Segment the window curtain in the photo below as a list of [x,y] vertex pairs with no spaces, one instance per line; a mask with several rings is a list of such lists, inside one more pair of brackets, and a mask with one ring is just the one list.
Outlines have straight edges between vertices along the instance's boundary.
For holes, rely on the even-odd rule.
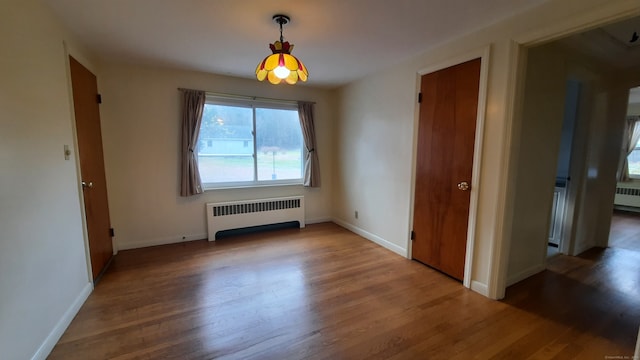
[[182,90],[183,94],[182,134],[181,159],[181,190],[180,195],[185,197],[202,193],[203,191],[198,167],[196,150],[205,102],[205,92],[196,90],[186,90]]
[[305,187],[320,187],[320,174],[318,157],[316,147],[316,141],[314,125],[314,119],[313,115],[314,111],[314,104],[306,102],[298,102],[298,108],[299,118],[305,145],[306,151],[304,163],[304,174],[303,183]]
[[619,173],[620,175],[618,180],[622,182],[630,181],[629,173],[628,168],[628,157],[633,151],[637,144],[640,139],[640,117],[636,116],[627,117],[625,132],[623,140],[623,153],[624,157],[623,159],[621,168]]

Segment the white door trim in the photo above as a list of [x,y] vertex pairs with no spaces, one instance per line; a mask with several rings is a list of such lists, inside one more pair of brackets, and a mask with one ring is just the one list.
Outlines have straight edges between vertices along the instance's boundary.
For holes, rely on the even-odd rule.
[[69,100],[70,116],[73,139],[73,149],[70,149],[75,161],[77,180],[77,190],[79,195],[81,214],[82,227],[84,243],[87,272],[87,278],[93,289],[92,265],[89,244],[89,240],[87,227],[86,212],[83,189],[81,184],[82,179],[80,159],[78,155],[78,139],[75,112],[70,65],[69,57],[74,55],[69,50],[67,43],[63,42],[67,80],[67,88]]

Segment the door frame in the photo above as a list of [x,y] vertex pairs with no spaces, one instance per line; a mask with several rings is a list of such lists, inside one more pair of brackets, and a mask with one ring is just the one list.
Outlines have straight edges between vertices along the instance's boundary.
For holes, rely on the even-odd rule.
[[[86,216],[86,211],[84,199],[84,193],[82,185],[82,177],[80,159],[78,155],[78,136],[77,132],[75,112],[69,56],[72,56],[86,68],[90,71],[95,74],[96,72],[94,68],[86,58],[70,50],[67,43],[63,41],[64,52],[67,83],[67,89],[69,100],[70,123],[72,130],[73,146],[70,150],[71,154],[74,158],[76,171],[77,189],[80,207],[86,266],[87,273],[86,274],[88,282],[94,287],[90,248]],[[112,240],[113,256],[117,253],[113,237]]]
[[[469,212],[463,285],[483,294],[488,294],[486,285],[472,281],[472,274],[478,199],[479,193],[482,152],[486,107],[488,76],[491,46],[487,45],[421,69],[416,74],[415,95],[420,93],[421,76],[457,65],[477,58],[481,59],[478,100],[474,146]],[[412,158],[412,166],[410,200],[409,231],[413,229],[415,199],[418,135],[420,111],[420,105],[416,100],[414,111]],[[407,258],[412,259],[412,241],[409,233],[406,244]]]

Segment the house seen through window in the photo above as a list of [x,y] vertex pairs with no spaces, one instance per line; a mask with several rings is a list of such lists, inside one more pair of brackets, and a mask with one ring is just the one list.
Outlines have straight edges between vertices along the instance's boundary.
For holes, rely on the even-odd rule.
[[203,186],[207,189],[240,186],[253,186],[283,184],[301,184],[303,175],[303,141],[297,109],[296,105],[270,104],[257,104],[229,101],[208,99],[205,105],[200,131],[197,151],[198,165]]

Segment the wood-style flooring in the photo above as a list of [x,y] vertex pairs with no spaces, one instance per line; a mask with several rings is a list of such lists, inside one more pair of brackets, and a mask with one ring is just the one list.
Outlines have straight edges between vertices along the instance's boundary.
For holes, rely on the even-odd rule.
[[50,355],[51,359],[604,359],[608,356],[632,357],[640,318],[640,254],[622,249],[592,250],[579,257],[558,256],[552,259],[548,270],[509,288],[504,301],[491,300],[465,288],[458,282],[421,264],[403,258],[334,224],[309,225],[304,229],[289,229],[232,237],[212,243],[199,241],[120,252]]
[[609,239],[609,247],[626,249],[640,252],[640,213],[621,211],[614,211],[611,221],[611,227]]

